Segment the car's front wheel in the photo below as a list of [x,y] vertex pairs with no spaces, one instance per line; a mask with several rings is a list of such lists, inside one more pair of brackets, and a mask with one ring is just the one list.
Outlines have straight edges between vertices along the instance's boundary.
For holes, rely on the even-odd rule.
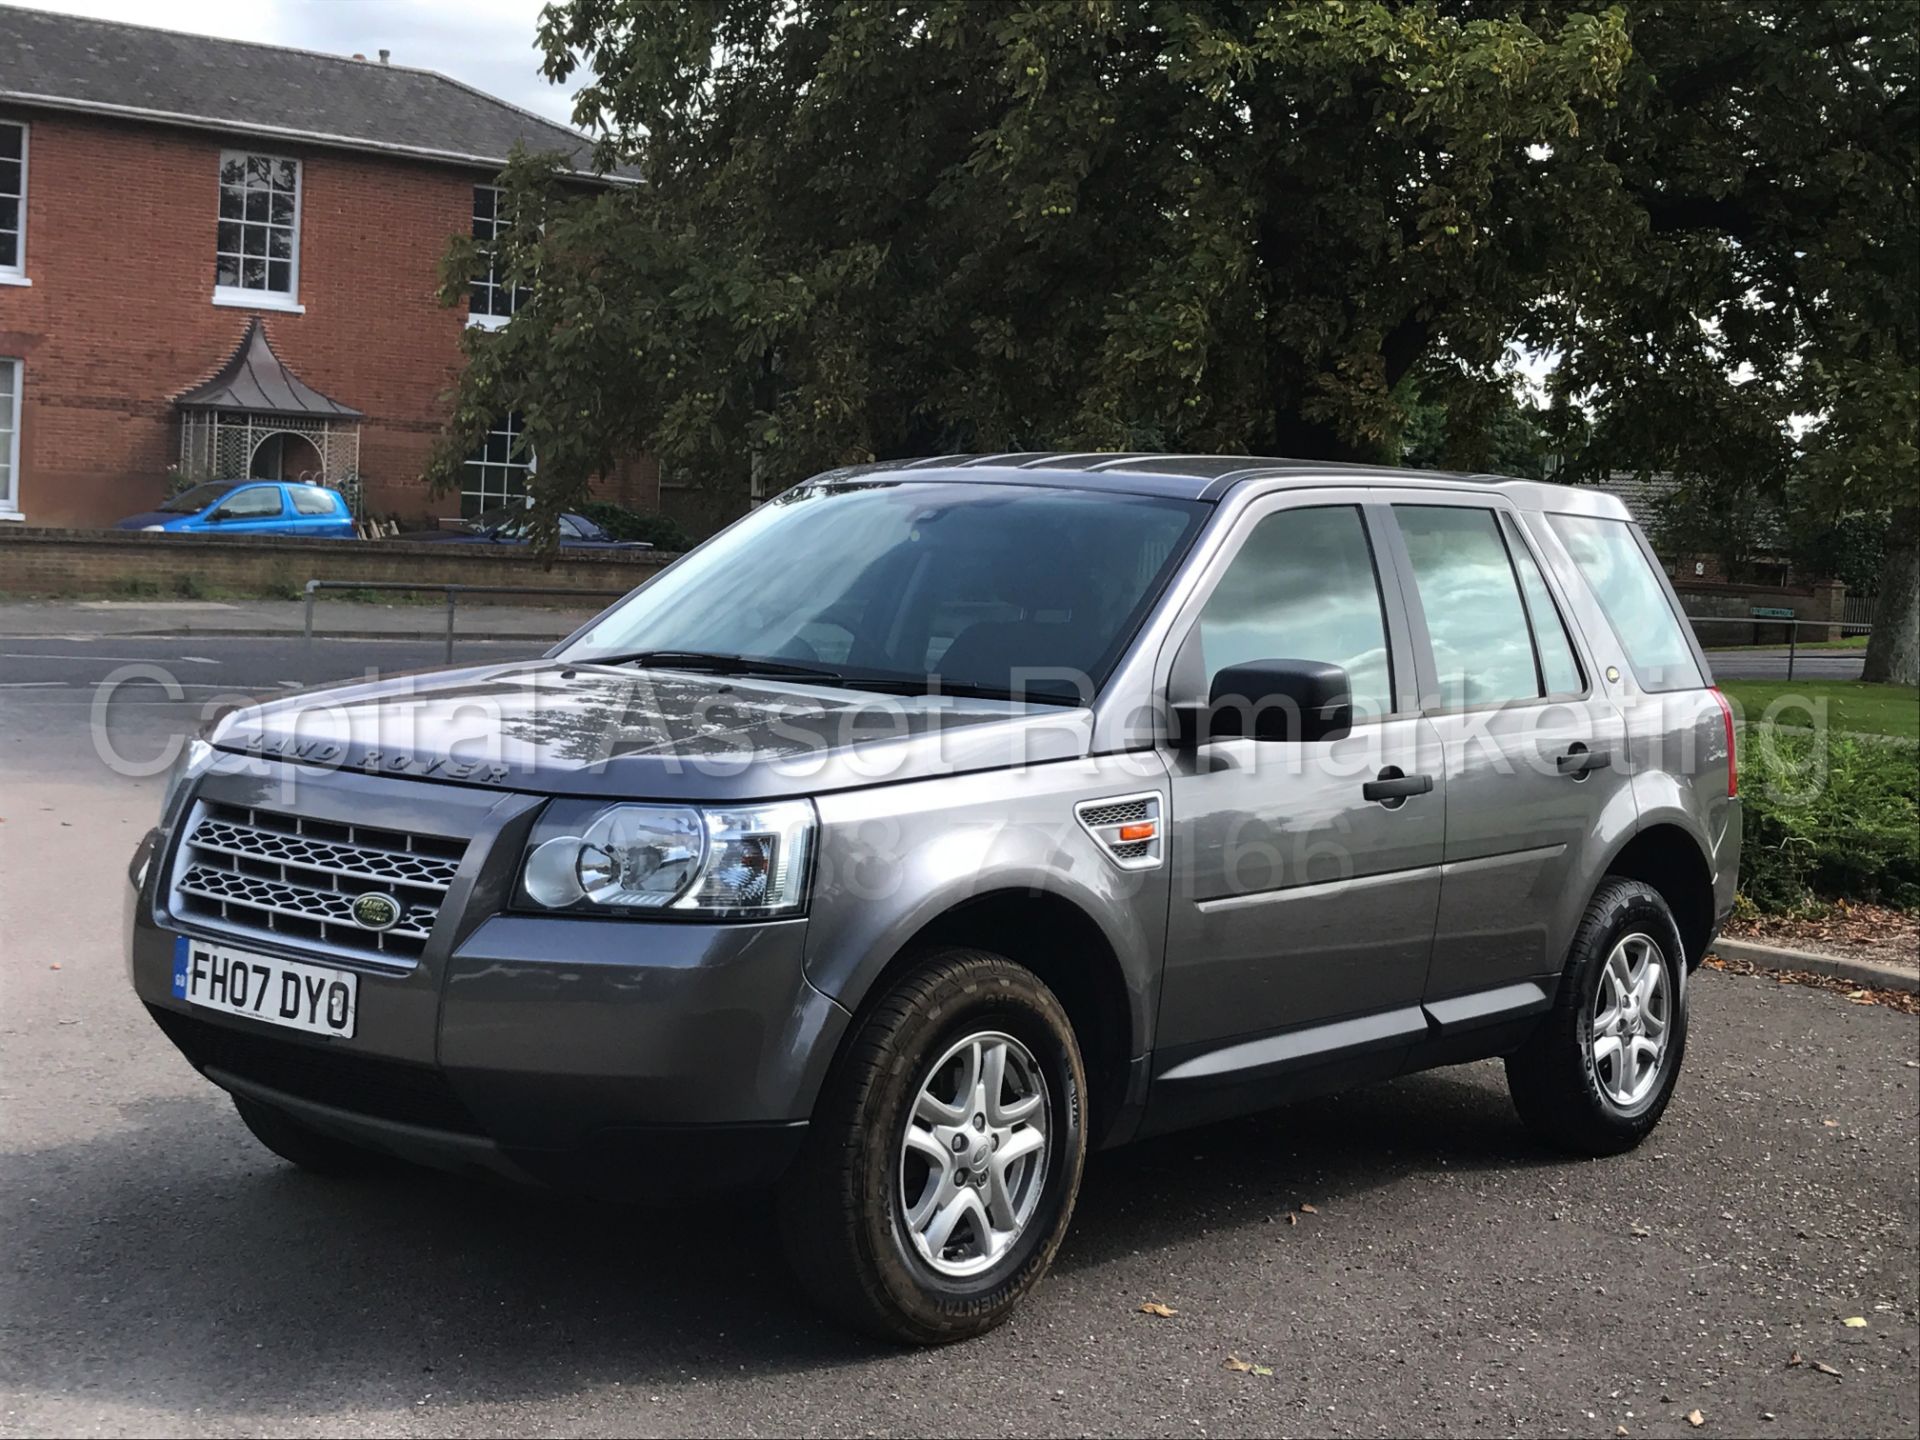
[[1084,1068],[1070,1021],[1055,995],[1033,973],[1001,955],[950,948],[927,956],[868,1012],[830,1079],[811,1125],[807,1150],[781,1197],[782,1222],[791,1263],[811,1292],[845,1321],[886,1339],[921,1344],[945,1343],[980,1333],[1001,1322],[1046,1272],[1068,1225],[1085,1161]]
[[1618,1153],[1634,1146],[1655,1126],[1673,1093],[1684,1055],[1688,1015],[1687,969],[1683,940],[1664,897],[1644,882],[1613,877],[1599,885],[1576,933],[1556,1003],[1524,1046],[1506,1059],[1510,1090],[1522,1119],[1538,1136],[1559,1147],[1594,1155]]

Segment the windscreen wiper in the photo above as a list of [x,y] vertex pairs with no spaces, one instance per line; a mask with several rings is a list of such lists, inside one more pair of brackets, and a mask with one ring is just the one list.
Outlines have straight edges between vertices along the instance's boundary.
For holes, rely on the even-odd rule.
[[653,650],[601,656],[585,657],[573,663],[607,666],[627,665],[654,666],[722,675],[755,676],[781,676],[810,679],[831,683],[842,683],[841,673],[829,668],[742,655],[688,650]]
[[1075,707],[1089,703],[1080,696],[1040,691],[1015,692],[1006,688],[933,676],[897,677],[873,677],[857,675],[843,678],[843,683],[850,687],[889,693],[950,696],[958,698],[979,698]]

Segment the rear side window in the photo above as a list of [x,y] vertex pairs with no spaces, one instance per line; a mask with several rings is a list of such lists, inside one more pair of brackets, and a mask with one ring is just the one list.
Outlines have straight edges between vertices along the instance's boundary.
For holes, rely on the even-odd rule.
[[1231,562],[1203,610],[1199,623],[1208,689],[1221,669],[1259,659],[1294,659],[1335,663],[1347,670],[1356,718],[1380,717],[1393,711],[1387,632],[1374,561],[1359,508],[1342,506],[1284,510],[1259,521]]
[[1412,565],[1431,642],[1442,708],[1461,708],[1540,698],[1541,688],[1527,617],[1512,564],[1492,510],[1466,506],[1395,506],[1395,513]]
[[1553,513],[1547,518],[1568,550],[1611,624],[1644,691],[1661,692],[1701,687],[1705,684],[1680,621],[1664,588],[1629,525],[1623,521]]
[[1506,524],[1506,536],[1534,628],[1536,645],[1546,689],[1549,695],[1577,695],[1587,688],[1569,633],[1534,558],[1508,517]]
[[338,512],[333,493],[322,488],[311,486],[291,486],[289,492],[296,512],[303,515],[332,515]]

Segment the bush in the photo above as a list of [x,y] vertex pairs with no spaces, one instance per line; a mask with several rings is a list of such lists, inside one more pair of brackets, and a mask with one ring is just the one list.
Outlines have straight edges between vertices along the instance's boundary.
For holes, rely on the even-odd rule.
[[692,548],[694,541],[678,521],[662,514],[636,512],[606,501],[588,501],[581,506],[579,511],[618,540],[648,542],[661,551],[680,552]]
[[1867,901],[1920,909],[1920,748],[1905,742],[1862,740],[1839,735],[1786,733],[1770,727],[1748,727],[1741,736],[1741,788],[1746,814],[1740,890],[1757,909],[1774,914],[1802,910],[1825,900]]

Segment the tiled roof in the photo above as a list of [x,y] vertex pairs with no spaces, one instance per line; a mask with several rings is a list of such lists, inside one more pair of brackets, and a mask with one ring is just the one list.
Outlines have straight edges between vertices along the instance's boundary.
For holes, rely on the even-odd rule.
[[12,104],[84,111],[240,134],[253,134],[498,168],[517,143],[536,153],[559,153],[574,170],[591,170],[591,143],[586,137],[431,70],[0,5],[0,107]]

